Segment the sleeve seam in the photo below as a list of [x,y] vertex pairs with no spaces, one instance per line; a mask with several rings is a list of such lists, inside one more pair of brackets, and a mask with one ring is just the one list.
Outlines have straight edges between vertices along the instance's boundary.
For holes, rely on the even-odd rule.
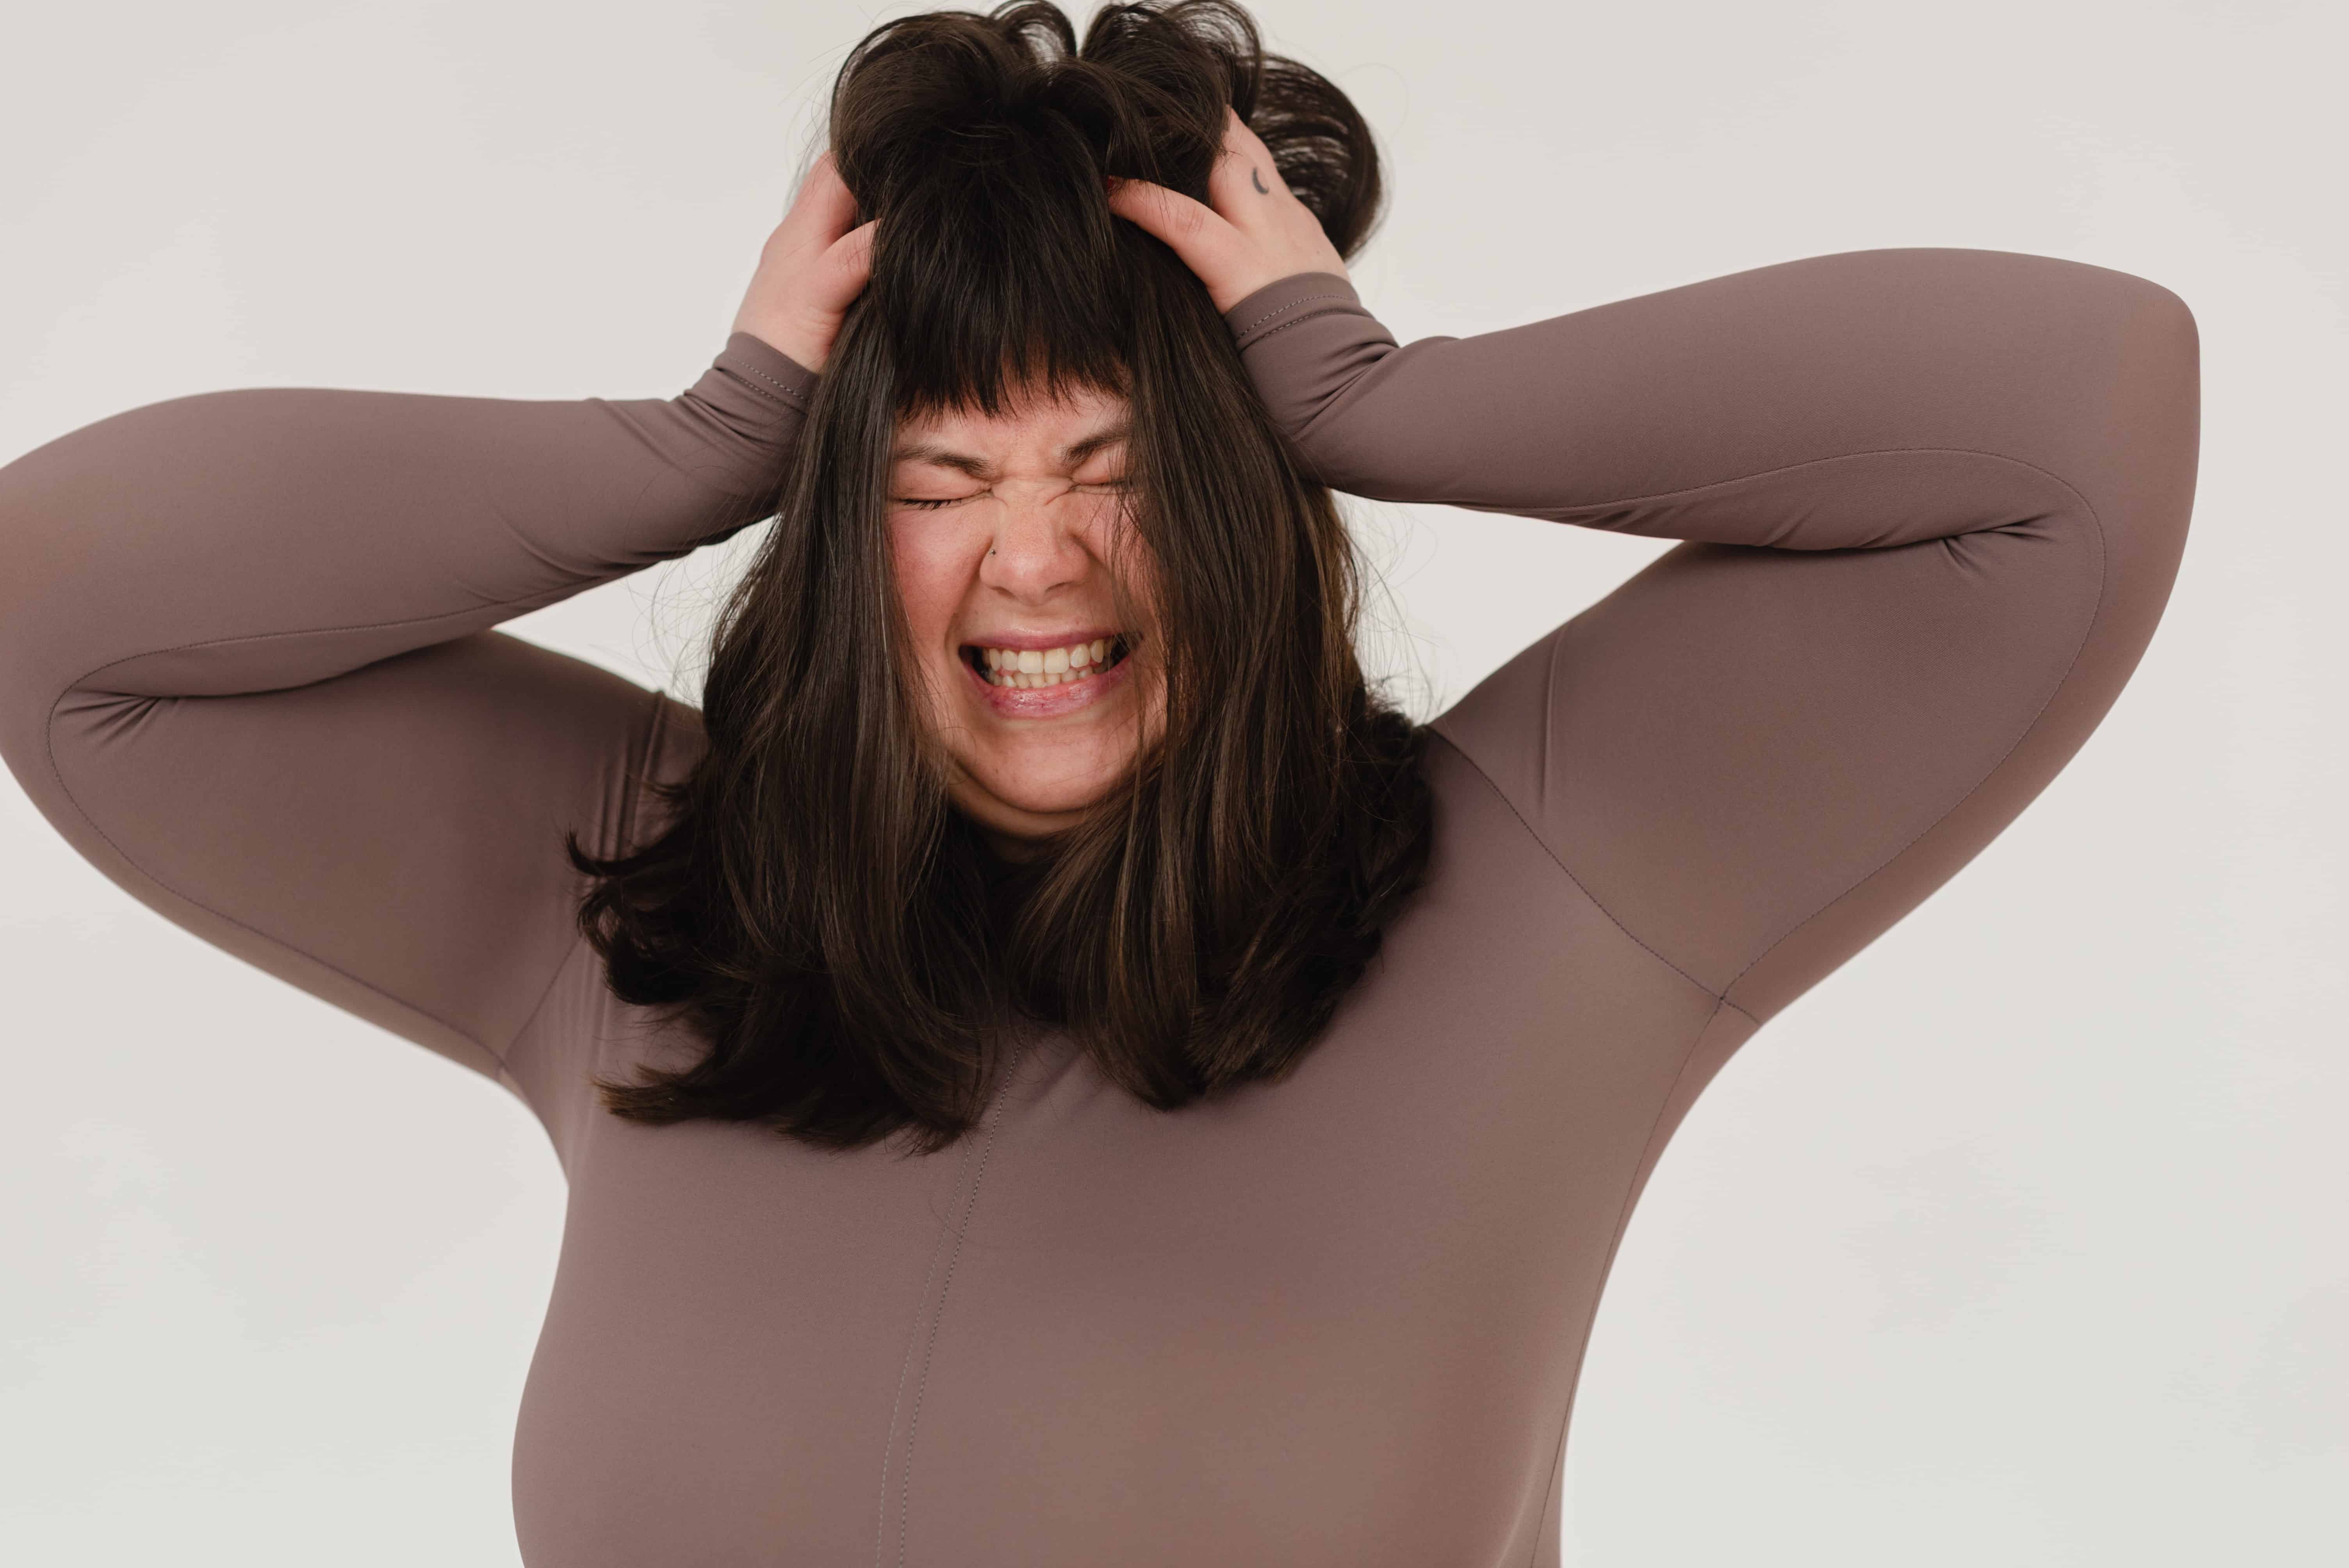
[[1578,878],[1554,847],[1528,822],[1516,803],[1475,758],[1449,737],[1429,726],[1429,732],[1461,758],[1584,898],[1626,937],[1716,1005],[1727,1004],[1723,993],[1704,985],[1631,929]]
[[[482,1052],[502,1077],[507,1072],[504,1056],[474,1033],[292,942],[236,917],[165,881],[129,852],[78,800],[56,758],[55,740],[57,711],[67,696],[83,688],[81,684],[111,665],[100,666],[61,690],[50,706],[44,725],[44,747],[50,771],[66,800],[98,837],[128,865],[165,892],[351,983],[443,1029]],[[140,701],[188,700],[184,698],[131,697]],[[111,663],[122,663],[145,655],[136,655]]]
[[1319,301],[1332,300],[1352,304],[1357,312],[1367,316],[1369,313],[1364,310],[1347,294],[1331,291],[1303,295],[1287,303],[1237,329],[1237,335],[1243,338],[1258,327],[1280,315]]
[[[629,767],[625,775],[614,842],[608,848],[609,854],[617,855],[626,851],[633,830],[641,777],[652,770],[666,730],[668,699],[665,692],[654,690],[651,717],[646,727],[642,768]],[[576,895],[572,900],[574,932],[533,1007],[509,1036],[502,1060],[511,1057],[537,1021],[560,980],[586,943],[585,934],[576,929]]]
[[2020,728],[2011,742],[1947,808],[1845,887],[1770,940],[1723,987],[1723,997],[1780,945],[1878,876],[1970,801],[2034,732],[2075,671],[2105,613],[2105,596],[2110,582],[2110,549],[2108,533],[2095,507],[2080,490],[2050,471],[2037,469],[2072,493],[2078,500],[2094,531],[2097,545],[2098,575],[2095,601],[2072,653],[2038,708]]
[[[759,395],[782,403],[803,415],[809,410],[802,394],[755,367],[744,366],[738,372],[745,377],[749,389]],[[755,382],[765,382],[766,386],[757,386]]]
[[[1578,516],[1655,502],[1685,499],[1713,490],[1793,473],[1805,469],[1868,458],[1909,456],[1965,456],[2011,465],[2044,477],[2086,506],[2085,497],[2064,477],[2028,460],[1982,449],[1950,447],[1916,446],[1868,448],[1824,455],[1677,488],[1557,505],[1470,502],[1371,494],[1333,482],[1330,487],[1374,500],[1450,506],[1459,510],[1494,513],[1571,524]],[[1908,542],[1911,545],[1944,541],[2012,525],[2004,521]],[[1327,402],[1291,438],[1299,440],[1330,410]],[[1907,547],[1903,545],[1859,545],[1825,547],[1847,550]],[[1733,547],[1796,551],[1795,546],[1764,544]],[[1684,542],[1729,542],[1681,540]]]
[[[147,701],[186,700],[186,696],[105,692],[88,684],[109,669],[159,655],[285,637],[423,624],[530,602],[533,595],[433,615],[346,625],[315,627],[197,641],[125,655],[92,668],[63,687],[50,704],[43,727],[44,749],[50,773],[68,804],[124,862],[170,895],[328,971],[448,1031],[483,1052],[503,1074],[507,1069],[506,1056],[542,1009],[554,984],[576,953],[577,941],[566,945],[536,1005],[500,1050],[471,1031],[287,940],[228,913],[159,876],[129,852],[81,803],[66,779],[55,753],[57,713],[67,698],[80,691]],[[657,691],[654,721],[647,742],[647,758],[660,731],[665,694]],[[635,794],[633,774],[622,807],[623,833],[632,818]]]
[[1299,316],[1268,328],[1252,337],[1242,340],[1238,346],[1243,352],[1268,340],[1271,336],[1314,318],[1310,316]]
[[[2100,514],[2083,491],[2057,473],[2027,460],[1972,449],[1899,448],[1836,455],[1651,496],[1632,497],[1570,510],[1596,510],[1699,491],[1851,457],[1905,453],[1954,453],[1982,457],[2037,472],[2072,496],[2088,521],[2096,541],[2098,571],[2095,602],[2074,650],[2040,706],[2006,747],[1950,805],[1873,865],[1767,942],[1717,991],[1704,985],[1631,930],[1575,875],[1562,853],[1531,825],[1508,796],[1475,758],[1448,737],[1443,737],[1495,792],[1529,833],[1590,902],[1632,940],[1708,995],[1737,1009],[1759,1026],[1764,1020],[1727,999],[1727,994],[1781,944],[1877,876],[1962,807],[2032,734],[2075,669],[2103,614],[2103,599],[2109,582],[2109,540]],[[1908,548],[1992,531],[2007,524],[1993,525],[1889,548]],[[1545,767],[1549,749],[1551,709],[1546,705],[1541,717],[1541,743]]]
[[[1514,513],[1544,521],[1567,521],[1567,514],[1604,511],[1616,508],[1688,497],[1758,480],[1781,476],[1806,469],[1865,458],[1915,455],[1977,457],[2018,467],[2045,477],[2085,504],[2085,499],[2077,489],[2053,471],[2022,459],[1982,449],[1928,446],[1868,448],[1824,455],[1675,489],[1552,507],[1541,512]],[[1915,545],[1995,530],[2008,524],[1993,523],[1908,542]],[[1901,548],[1901,546],[1830,546],[1834,549]],[[1791,550],[1795,546],[1764,545],[1747,548]],[[1470,510],[1499,510],[1480,506]]]
[[[199,640],[143,650],[114,658],[84,673],[60,692],[57,702],[77,691],[103,691],[87,684],[114,667],[161,655],[295,637],[421,625],[523,605],[536,606],[543,594],[535,593],[423,616],[401,618],[378,622],[313,626]],[[173,696],[200,694],[138,694],[103,693],[109,695]],[[259,695],[253,692],[201,695]],[[52,703],[51,717],[54,721],[56,703]],[[260,688],[264,691],[295,688]]]

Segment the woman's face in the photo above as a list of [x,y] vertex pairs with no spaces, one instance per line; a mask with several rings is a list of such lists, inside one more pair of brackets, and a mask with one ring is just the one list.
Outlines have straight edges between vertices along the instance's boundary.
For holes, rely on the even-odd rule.
[[927,720],[950,763],[952,798],[964,811],[996,835],[1028,840],[1067,828],[1123,778],[1164,717],[1150,628],[1123,619],[1114,585],[1122,580],[1132,605],[1150,603],[1142,550],[1126,509],[1126,404],[1112,395],[1090,391],[1050,400],[1030,394],[993,417],[965,410],[901,422],[891,476],[889,524],[896,578],[926,695]]

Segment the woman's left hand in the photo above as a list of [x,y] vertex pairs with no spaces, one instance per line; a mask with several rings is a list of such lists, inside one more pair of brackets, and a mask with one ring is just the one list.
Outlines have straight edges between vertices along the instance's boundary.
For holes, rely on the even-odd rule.
[[1216,309],[1224,311],[1268,284],[1305,272],[1346,275],[1343,261],[1314,216],[1282,181],[1267,145],[1228,108],[1223,150],[1209,178],[1208,205],[1147,181],[1123,180],[1113,182],[1107,197],[1111,210],[1165,242],[1206,285]]

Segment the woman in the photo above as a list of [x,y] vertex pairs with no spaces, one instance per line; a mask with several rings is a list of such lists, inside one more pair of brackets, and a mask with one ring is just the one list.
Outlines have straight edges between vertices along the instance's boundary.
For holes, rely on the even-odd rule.
[[[57,830],[137,897],[225,949],[509,1085],[548,1126],[572,1188],[563,1256],[516,1441],[517,1521],[530,1562],[1555,1563],[1564,1431],[1578,1360],[1614,1244],[1666,1138],[1731,1051],[1962,866],[2082,745],[2146,647],[2183,543],[2196,449],[2196,333],[2174,295],[2128,275],[2034,257],[1963,251],[1869,252],[1784,263],[1477,337],[1394,344],[1344,279],[1378,200],[1369,142],[1329,85],[1257,55],[1237,12],[1192,5],[1104,13],[1075,61],[1050,8],[892,24],[852,55],[835,91],[833,149],[775,235],[716,364],[676,400],[529,402],[311,390],[214,392],[116,415],[0,469],[0,751]],[[1350,576],[1324,486],[1687,541],[1416,730],[1384,712],[1351,663]],[[774,531],[720,625],[703,714],[489,628],[775,513]]]

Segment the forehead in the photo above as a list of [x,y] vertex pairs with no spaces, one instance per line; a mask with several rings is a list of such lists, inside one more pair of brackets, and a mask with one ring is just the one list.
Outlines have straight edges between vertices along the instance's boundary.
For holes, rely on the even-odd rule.
[[1017,391],[993,415],[968,407],[936,410],[899,420],[895,449],[900,460],[922,460],[928,452],[946,450],[990,460],[1026,458],[1048,459],[1098,443],[1096,438],[1123,427],[1128,414],[1128,400],[1114,392],[1078,387],[1053,397],[1030,388]]

